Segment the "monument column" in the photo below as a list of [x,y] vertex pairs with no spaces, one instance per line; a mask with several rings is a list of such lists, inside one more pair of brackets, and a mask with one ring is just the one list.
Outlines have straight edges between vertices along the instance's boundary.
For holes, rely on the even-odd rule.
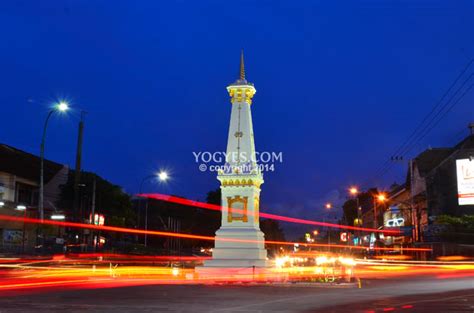
[[[262,174],[257,164],[251,111],[252,98],[256,92],[254,85],[248,82],[245,77],[244,59],[242,51],[241,57],[239,78],[227,87],[231,100],[231,114],[227,145],[227,155],[224,169],[219,172],[217,177],[221,184],[222,200],[222,220],[220,229],[216,233],[215,247],[213,251],[213,259],[205,262],[203,267],[267,267],[267,254],[264,245],[264,236],[259,227],[259,207],[261,186],[264,182]],[[225,241],[225,239],[238,239],[244,242]]]

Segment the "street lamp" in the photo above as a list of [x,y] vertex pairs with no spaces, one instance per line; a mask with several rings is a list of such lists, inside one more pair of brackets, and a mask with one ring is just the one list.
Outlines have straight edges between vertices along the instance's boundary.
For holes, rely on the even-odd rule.
[[[355,196],[357,211],[357,223],[360,227],[361,221],[361,208],[359,202],[359,191],[357,187],[353,186],[349,188],[349,192],[354,198]],[[359,230],[357,231],[358,237],[358,243],[360,243],[360,241],[361,231]]]
[[380,193],[374,196],[374,228],[378,228],[378,223],[377,216],[378,218],[377,206],[377,202],[384,203],[387,199],[386,195],[384,193]]
[[349,189],[349,193],[354,196],[358,194],[359,192],[357,188],[358,187],[350,187]]
[[48,114],[46,119],[44,125],[41,143],[40,150],[40,183],[39,202],[38,206],[40,214],[40,220],[43,221],[44,219],[44,151],[45,145],[46,133],[48,122],[53,113],[58,112],[64,112],[69,109],[69,105],[65,102],[61,101],[52,108]]
[[[327,235],[327,241],[328,247],[328,251],[330,251],[330,230],[328,225],[326,229]],[[330,203],[326,203],[325,206],[326,209],[329,210],[332,208],[332,204]],[[323,221],[324,222],[326,222],[326,218],[324,216]],[[328,219],[330,218],[328,212]]]
[[140,194],[141,194],[143,189],[143,185],[147,180],[155,178],[156,179],[161,182],[165,182],[170,178],[168,173],[165,171],[163,170],[159,172],[151,175],[149,175],[143,178],[140,184],[139,193]]
[[158,173],[158,176],[159,180],[164,182],[164,181],[168,180],[169,177],[167,172],[163,171],[162,171]]
[[[150,179],[154,178],[161,182],[165,182],[170,178],[167,172],[163,170],[161,170],[161,171],[155,174],[146,176],[142,179],[139,190],[139,194],[142,194],[142,190],[144,182]],[[145,212],[145,231],[147,231],[148,227],[148,200],[146,201]],[[144,238],[144,242],[145,248],[147,245],[147,235],[145,232]]]

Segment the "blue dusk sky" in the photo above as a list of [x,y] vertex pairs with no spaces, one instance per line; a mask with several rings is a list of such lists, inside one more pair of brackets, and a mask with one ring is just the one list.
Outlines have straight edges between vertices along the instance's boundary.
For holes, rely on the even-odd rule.
[[[306,218],[322,218],[322,204],[329,200],[339,206],[346,197],[346,188],[352,184],[385,188],[404,179],[407,163],[397,162],[384,176],[376,175],[385,162],[426,116],[474,55],[474,1],[205,1],[71,1],[23,1],[2,1],[0,5],[0,27],[3,31],[0,46],[0,102],[2,115],[0,141],[38,155],[42,127],[50,105],[58,99],[67,99],[75,109],[66,116],[54,116],[48,128],[46,158],[74,167],[78,120],[82,109],[87,111],[84,138],[83,170],[95,172],[131,193],[137,192],[142,177],[163,168],[169,171],[172,179],[168,185],[146,184],[145,191],[173,194],[203,201],[207,192],[219,186],[215,173],[200,172],[192,152],[225,151],[231,106],[225,86],[237,79],[240,51],[244,48],[247,79],[255,84],[257,90],[252,107],[256,146],[259,151],[282,152],[284,162],[275,164],[275,171],[266,173],[261,197],[262,211]],[[453,145],[468,134],[467,123],[474,121],[474,91],[471,91],[421,140],[405,156],[406,160],[427,148]]]

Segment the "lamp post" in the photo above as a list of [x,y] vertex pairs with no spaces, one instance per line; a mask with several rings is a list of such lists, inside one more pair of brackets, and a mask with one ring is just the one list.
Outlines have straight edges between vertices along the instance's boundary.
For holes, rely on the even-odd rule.
[[58,112],[65,112],[70,108],[66,102],[60,102],[51,109],[46,118],[44,125],[41,143],[40,148],[40,183],[39,202],[38,207],[40,215],[40,220],[43,221],[44,219],[44,153],[45,145],[46,133],[48,122],[53,113]]
[[[328,225],[327,227],[327,237],[328,251],[330,251],[330,229]],[[328,211],[328,220],[329,218],[329,214],[332,207],[332,204],[331,203],[327,203],[326,202],[325,207]],[[324,219],[324,222],[326,222],[326,219]]]
[[[357,214],[357,218],[358,226],[360,226],[361,218],[361,208],[359,203],[359,199],[358,194],[359,196],[359,191],[357,187],[353,186],[349,188],[349,192],[356,200]],[[359,229],[357,232],[358,236],[358,244],[362,243],[361,242],[361,238],[360,237],[361,233]]]
[[[150,179],[154,178],[161,182],[166,182],[169,178],[169,174],[165,171],[159,171],[161,172],[151,175],[149,175],[143,178],[140,184],[139,193],[140,195],[142,192],[144,182]],[[145,231],[148,230],[148,198],[145,205]],[[147,245],[147,233],[145,233],[144,238],[144,242],[145,248]],[[141,208],[141,202],[140,200],[140,204],[139,208]]]
[[373,204],[374,208],[374,228],[378,229],[378,221],[377,216],[378,218],[377,206],[377,202],[384,203],[387,199],[386,195],[383,193],[379,193],[378,195],[374,196],[374,200]]

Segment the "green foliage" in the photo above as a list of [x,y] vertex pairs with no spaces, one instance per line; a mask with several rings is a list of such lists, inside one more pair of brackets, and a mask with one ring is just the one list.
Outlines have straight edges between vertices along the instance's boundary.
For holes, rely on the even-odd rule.
[[456,231],[465,232],[474,232],[474,215],[465,215],[460,217],[447,215],[441,215],[436,218],[436,223],[440,224],[444,224],[452,226]]
[[[265,219],[260,219],[260,227],[261,231],[265,234],[265,240],[272,241],[286,241],[284,233],[280,226],[279,222],[275,220]],[[266,245],[266,248],[271,256],[277,255],[279,247],[280,246],[272,244],[273,245]]]
[[285,235],[283,231],[280,226],[279,222],[275,220],[265,219],[264,219],[260,221],[260,228],[265,235],[265,240],[276,241],[285,241]]
[[215,190],[209,191],[207,194],[206,198],[206,202],[210,204],[221,205],[221,190],[222,189],[218,188]]
[[362,192],[357,195],[357,198],[352,198],[347,200],[343,205],[343,221],[348,225],[353,225],[354,220],[356,219],[358,215],[357,211],[358,207],[357,206],[357,201],[363,212],[369,209],[373,208],[373,201],[374,195],[380,194],[377,188],[369,188],[366,192]]
[[357,218],[357,204],[355,199],[349,199],[344,203],[342,207],[343,209],[343,219],[347,224],[348,225],[352,225],[354,220]]

